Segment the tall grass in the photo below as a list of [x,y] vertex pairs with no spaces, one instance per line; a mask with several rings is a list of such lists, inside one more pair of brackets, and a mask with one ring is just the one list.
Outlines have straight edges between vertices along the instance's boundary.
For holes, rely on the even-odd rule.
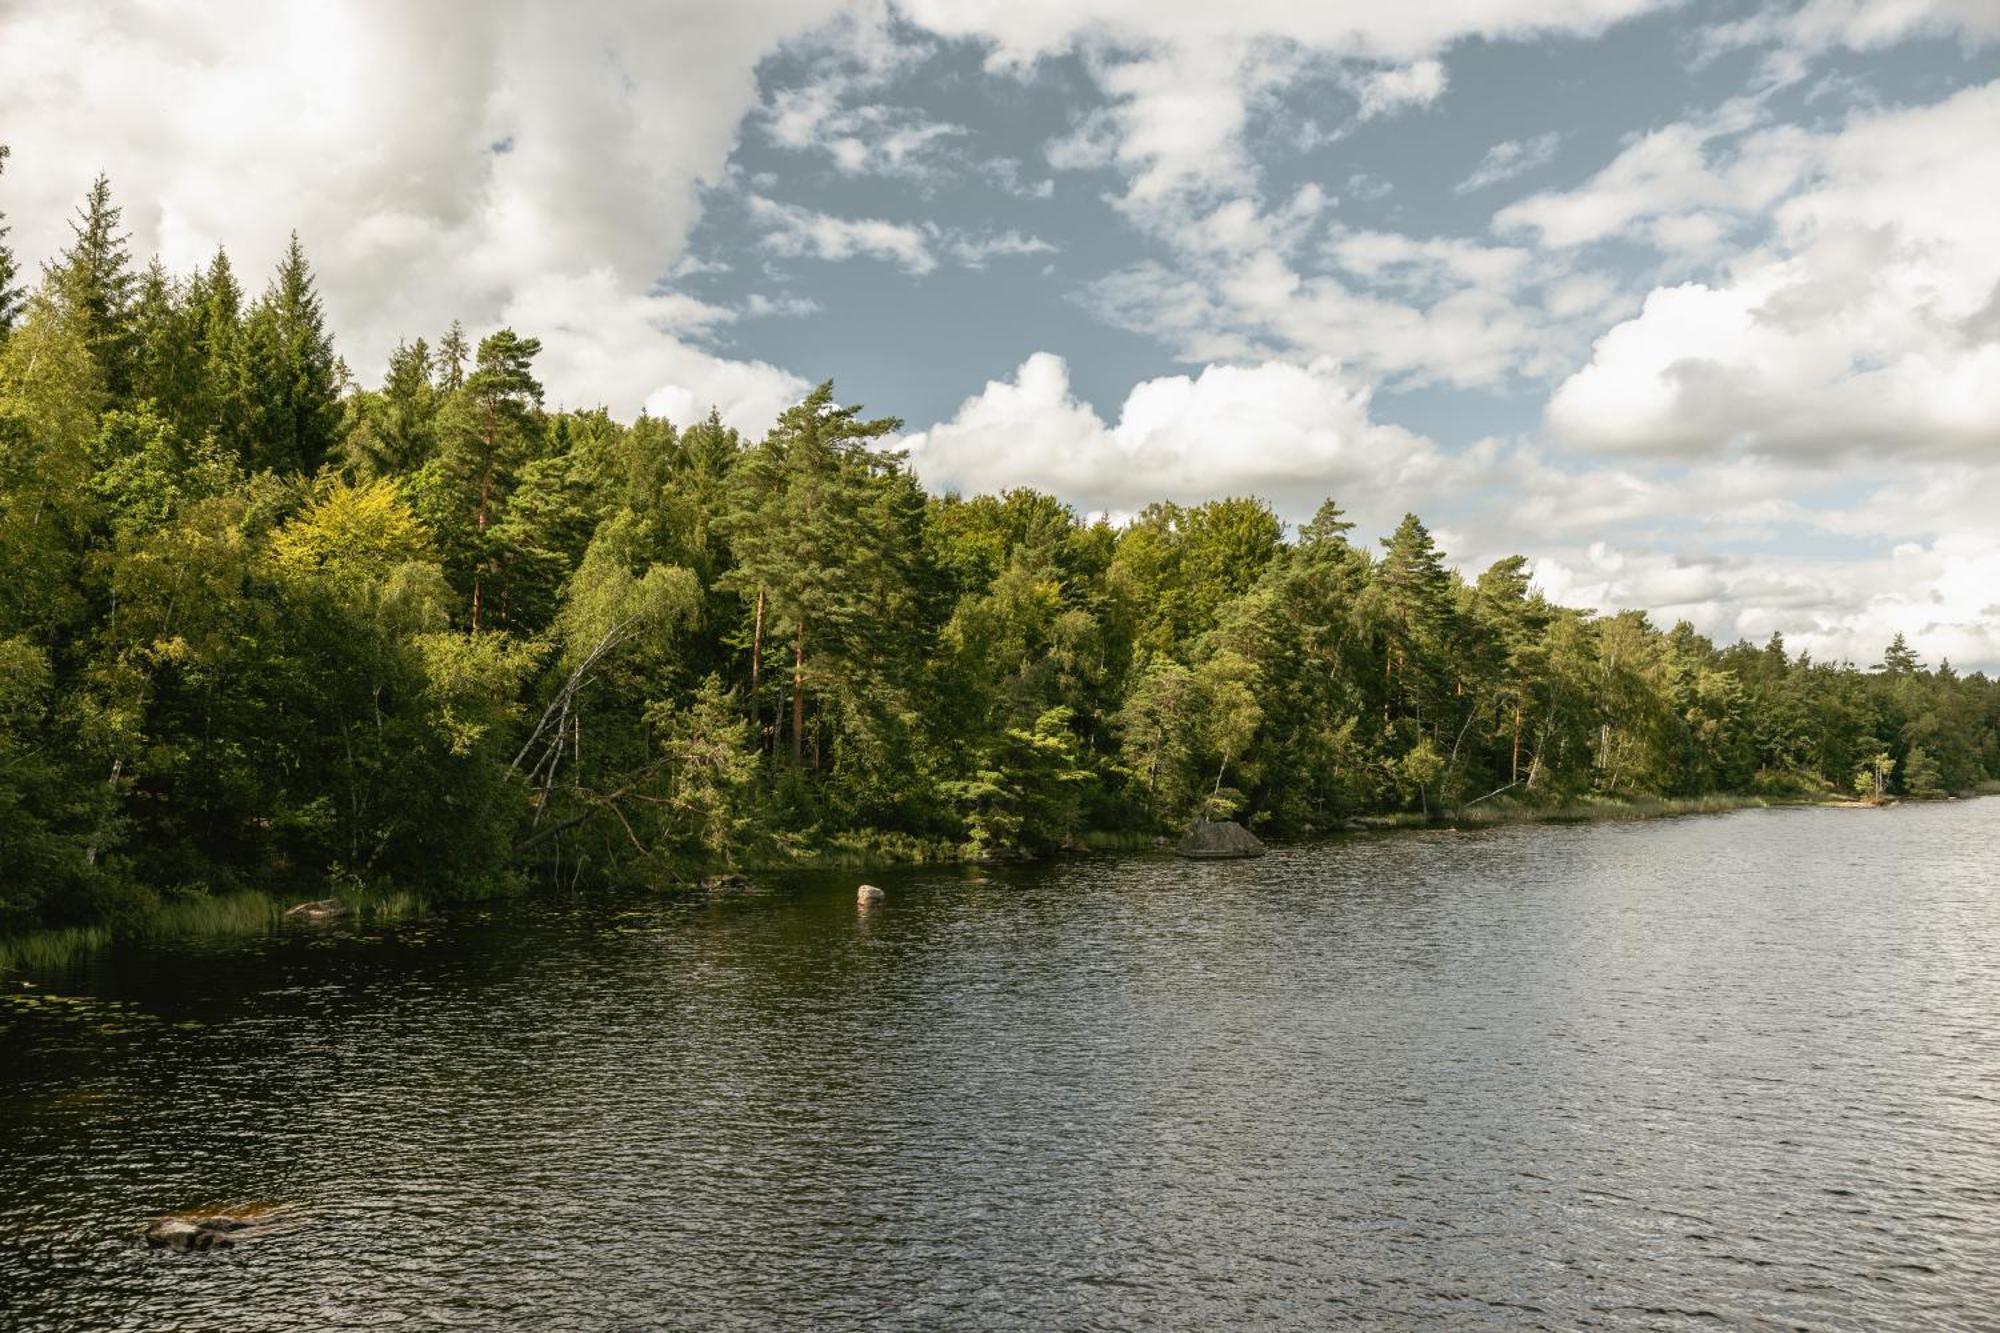
[[14,937],[0,937],[0,977],[16,971],[46,972],[59,969],[80,955],[102,948],[113,940],[112,932],[100,925],[38,931]]
[[1453,822],[1465,827],[1537,822],[1552,823],[1646,819],[1701,814],[1714,814],[1749,808],[1765,808],[1775,803],[1764,796],[1712,794],[1703,796],[1679,798],[1653,796],[1629,798],[1586,797],[1556,804],[1543,804],[1518,801],[1498,801],[1464,808]]
[[[120,941],[215,937],[250,937],[269,933],[285,924],[285,909],[296,895],[281,899],[254,890],[223,894],[196,894],[156,903],[124,919],[117,927],[100,925],[43,930],[0,939],[0,973],[58,970],[78,957]],[[349,910],[344,921],[387,922],[417,918],[428,912],[429,900],[412,889],[372,889],[344,886],[339,895]]]

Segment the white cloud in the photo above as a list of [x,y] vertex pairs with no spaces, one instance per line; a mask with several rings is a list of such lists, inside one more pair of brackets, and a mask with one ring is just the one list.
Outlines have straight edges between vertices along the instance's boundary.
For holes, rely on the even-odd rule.
[[860,3],[829,23],[785,43],[787,52],[809,63],[812,73],[803,85],[775,88],[762,110],[761,121],[766,136],[776,145],[793,150],[823,152],[842,174],[923,177],[964,165],[960,143],[969,135],[965,126],[934,119],[914,109],[881,100],[890,84],[911,74],[935,48],[935,42],[893,24],[885,4]]
[[974,268],[980,267],[993,258],[1055,253],[1056,247],[1041,238],[1011,230],[1004,233],[982,236],[955,235],[946,241],[947,251],[961,263]]
[[536,368],[554,402],[574,408],[607,403],[623,415],[645,408],[683,424],[718,408],[729,425],[759,437],[781,410],[800,400],[808,386],[801,378],[761,361],[736,361],[718,357],[689,344],[687,337],[736,318],[733,313],[673,293],[631,294],[608,269],[577,275],[545,274],[526,277],[496,314],[496,320],[540,337],[545,348]]
[[[348,360],[368,376],[400,336],[437,332],[455,317],[480,330],[533,302],[536,281],[565,278],[589,293],[617,292],[616,317],[676,263],[699,209],[698,187],[720,179],[740,121],[755,101],[754,65],[787,33],[825,22],[837,0],[749,0],[728,5],[609,3],[563,12],[525,0],[451,6],[351,2],[272,6],[237,0],[165,11],[98,0],[0,7],[0,123],[15,152],[6,181],[15,248],[28,259],[51,255],[68,239],[64,221],[98,169],[109,173],[139,256],[157,250],[172,269],[187,270],[227,243],[247,281],[259,284],[294,226],[302,234]],[[669,359],[701,356],[659,329],[699,330],[694,310],[642,304],[647,346]],[[553,335],[545,376],[557,397],[636,407],[627,387],[566,380]],[[585,337],[592,311],[566,312]]]
[[1810,142],[1810,182],[1773,210],[1773,248],[1740,258],[1717,280],[1654,290],[1639,315],[1602,336],[1588,365],[1565,382],[1548,405],[1548,422],[1562,437],[1596,447],[1701,455],[1737,447],[1827,457],[1893,447],[1900,456],[1965,454],[1989,457],[2000,440],[2000,335],[1983,316],[2000,290],[2000,242],[1985,195],[2000,172],[2000,82],[1963,92],[1935,106],[1858,116],[1840,131]]
[[[1602,311],[1616,307],[1615,290],[1607,280],[1546,264],[1527,250],[1454,238],[1419,238],[1386,232],[1339,230],[1329,237],[1319,256],[1333,271],[1312,271],[1275,244],[1239,254],[1186,255],[1178,268],[1152,263],[1137,264],[1092,283],[1085,295],[1091,309],[1112,323],[1164,339],[1182,361],[1333,357],[1352,367],[1403,381],[1468,387],[1497,385],[1519,376],[1540,377],[1572,365],[1584,352]],[[1564,297],[1563,315],[1536,300],[1541,285]]]
[[1641,223],[1669,224],[1657,234],[1673,239],[1673,224],[1707,209],[1740,217],[1764,210],[1793,187],[1809,165],[1810,141],[1802,131],[1787,127],[1771,129],[1739,142],[1739,137],[1759,123],[1760,106],[1746,99],[1733,102],[1703,120],[1676,123],[1636,138],[1612,162],[1577,189],[1536,194],[1503,208],[1493,219],[1502,234],[1531,235],[1545,246],[1567,247],[1631,235]]
[[1052,491],[1092,512],[1129,513],[1156,499],[1200,500],[1225,495],[1261,495],[1291,515],[1307,514],[1329,494],[1370,522],[1392,517],[1407,496],[1428,491],[1454,464],[1424,437],[1371,419],[1371,391],[1330,362],[1207,367],[1196,376],[1171,376],[1141,382],[1130,391],[1113,425],[1073,394],[1065,361],[1049,353],[1036,353],[1008,380],[990,382],[947,420],[902,441],[918,474],[933,488],[990,491],[1012,486],[1033,486]]
[[1454,192],[1460,194],[1470,193],[1533,171],[1553,161],[1563,137],[1559,131],[1550,131],[1529,139],[1505,141],[1492,145],[1469,175],[1454,186]]
[[1380,61],[1415,62],[1467,38],[1510,39],[1545,33],[1595,33],[1619,21],[1661,6],[1662,0],[1484,0],[1479,4],[1400,3],[1361,6],[1297,4],[1294,0],[1243,0],[1222,6],[1203,0],[1012,0],[1004,5],[966,5],[950,0],[904,0],[899,12],[934,32],[991,41],[996,64],[1025,65],[1085,42],[1197,46],[1246,35],[1279,37],[1311,49]]
[[788,257],[810,257],[837,262],[861,256],[888,261],[917,276],[937,269],[941,253],[968,267],[980,267],[993,258],[1053,253],[1056,247],[1040,238],[1015,231],[981,236],[931,224],[904,224],[876,218],[848,219],[754,195],[746,202],[752,217],[763,227],[762,244],[774,253]]
[[1359,117],[1364,120],[1397,112],[1406,108],[1428,106],[1443,95],[1448,81],[1445,66],[1437,59],[1424,59],[1405,66],[1370,71],[1358,80],[1355,87]]
[[1361,119],[1437,98],[1449,80],[1440,56],[1456,43],[1472,39],[1518,39],[1545,33],[1590,34],[1675,0],[1485,0],[1480,5],[1408,4],[1298,4],[1291,0],[1250,0],[1222,5],[1200,0],[1021,0],[1001,6],[968,6],[952,0],[905,0],[898,13],[937,34],[988,43],[990,68],[1026,69],[1048,56],[1081,51],[1111,106],[1045,150],[1057,169],[1116,164],[1127,176],[1126,208],[1140,222],[1163,209],[1172,219],[1177,195],[1207,200],[1246,193],[1257,175],[1243,143],[1253,108],[1266,95],[1329,59],[1361,65],[1346,75]]
[[1805,0],[1794,7],[1772,6],[1751,18],[1713,28],[1706,37],[1713,48],[1776,42],[1802,54],[1814,54],[1837,46],[1864,52],[1879,49],[1916,36],[1954,36],[1969,44],[2000,39],[2000,7],[1989,0]]
[[836,262],[860,256],[889,260],[912,274],[928,273],[938,266],[924,227],[878,219],[847,219],[754,195],[747,202],[752,217],[765,228],[761,242],[775,253],[789,257],[808,256]]
[[1645,608],[1661,625],[1684,619],[1717,640],[1761,642],[1781,632],[1792,651],[1807,650],[1819,659],[1873,664],[1894,634],[1904,633],[1932,663],[1947,656],[1963,670],[2000,664],[2000,616],[1996,616],[1994,588],[2000,586],[2000,541],[1987,534],[1961,534],[1899,545],[1885,554],[1842,560],[1810,560],[1765,552],[1754,556],[1708,557],[1633,550],[1602,542],[1546,555],[1534,561],[1535,582],[1556,602],[1596,609]]

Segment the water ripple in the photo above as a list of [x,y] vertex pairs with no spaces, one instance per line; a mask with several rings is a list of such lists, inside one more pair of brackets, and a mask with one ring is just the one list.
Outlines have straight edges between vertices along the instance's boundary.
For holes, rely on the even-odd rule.
[[[1978,1328],[2000,1292],[2000,801],[1887,812],[1775,811],[1634,825],[1353,838],[1237,864],[1098,857],[1046,869],[878,875],[889,901],[857,917],[850,877],[794,877],[736,897],[516,904],[395,929],[124,951],[7,990],[0,1032],[0,1327],[29,1330],[189,1327],[942,1328]],[[250,1199],[294,1204],[305,1226],[237,1249],[183,1256],[133,1246],[130,1231],[160,1212]]]

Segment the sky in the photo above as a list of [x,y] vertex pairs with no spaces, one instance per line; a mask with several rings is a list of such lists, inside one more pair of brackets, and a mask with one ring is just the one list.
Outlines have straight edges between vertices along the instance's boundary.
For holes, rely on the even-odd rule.
[[341,352],[373,384],[397,339],[509,325],[540,338],[550,402],[688,420],[714,409],[753,436],[813,381],[907,424],[895,443],[933,490],[1040,487],[1091,513],[1127,516],[1151,501],[1261,494],[1293,522],[1333,497],[1372,534],[1414,509],[1468,574],[1511,552],[1528,556],[1544,593],[1571,606],[1644,609],[1658,621],[1872,664],[1895,632],[1965,670],[2000,666],[2000,0],[880,0],[637,3],[0,0],[0,202],[24,262],[51,255],[93,174],[108,172],[138,253],[187,271],[225,244],[242,274],[267,272],[294,228],[314,262]]

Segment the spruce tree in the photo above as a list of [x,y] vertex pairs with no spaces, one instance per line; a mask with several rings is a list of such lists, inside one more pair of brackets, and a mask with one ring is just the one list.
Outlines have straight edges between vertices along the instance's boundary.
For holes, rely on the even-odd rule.
[[170,277],[156,257],[140,279],[133,315],[134,340],[131,391],[134,401],[150,401],[187,442],[197,441],[206,429],[199,333],[198,278],[185,284]]
[[245,462],[282,471],[313,472],[326,459],[338,435],[342,415],[336,359],[310,268],[297,235],[293,233],[273,281],[245,321],[244,333],[251,384],[254,427],[253,456]]
[[57,299],[79,320],[85,341],[101,370],[104,386],[115,402],[129,394],[134,340],[132,308],[137,279],[131,268],[127,234],[121,231],[122,209],[112,204],[107,176],[100,174],[94,181],[76,220],[72,221],[73,243],[46,272]]
[[[22,310],[23,289],[18,282],[19,273],[17,263],[11,249],[4,243],[11,229],[5,222],[5,213],[0,211],[0,340],[4,340]],[[10,148],[0,143],[0,177],[4,177],[6,161],[10,154]]]
[[455,392],[463,386],[465,379],[465,367],[469,350],[461,324],[455,320],[440,342],[437,353],[436,364],[439,389],[446,393]]
[[219,446],[241,459],[252,452],[249,369],[243,350],[243,294],[225,250],[219,248],[190,296],[199,343],[200,432],[213,434]]

